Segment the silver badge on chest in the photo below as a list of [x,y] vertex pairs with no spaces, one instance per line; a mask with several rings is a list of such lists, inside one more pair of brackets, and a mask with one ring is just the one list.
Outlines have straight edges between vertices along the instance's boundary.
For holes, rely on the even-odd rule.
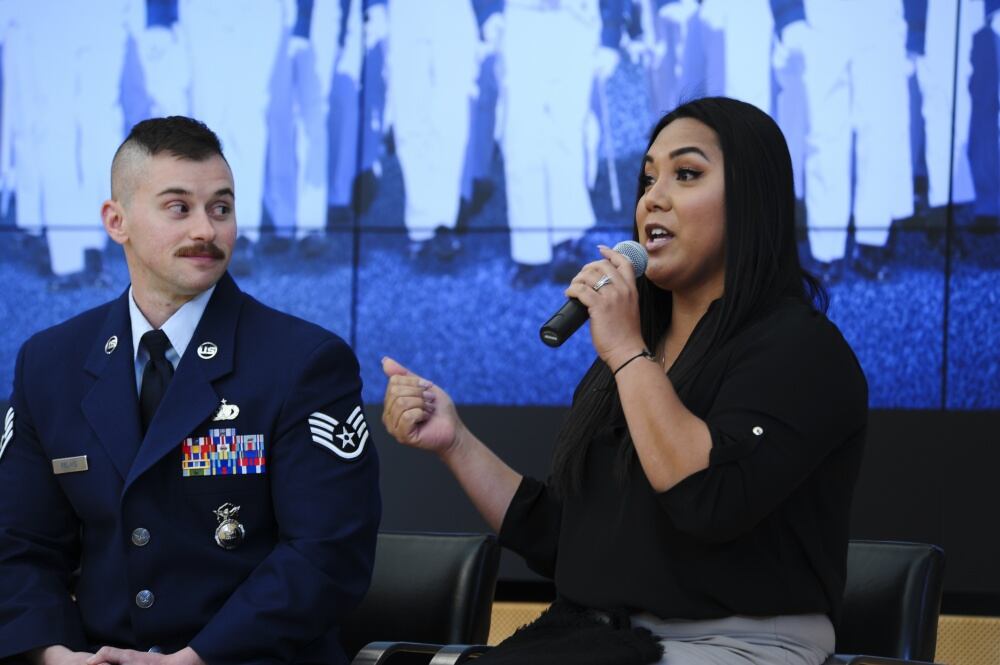
[[236,419],[240,412],[240,408],[235,404],[231,404],[227,403],[227,400],[223,399],[212,420],[215,421],[223,421]]
[[199,358],[206,360],[214,358],[218,352],[218,346],[212,342],[203,342],[198,346],[196,351]]
[[240,506],[227,502],[218,507],[213,511],[219,522],[214,534],[215,542],[222,548],[228,550],[235,549],[241,545],[245,537],[245,528],[238,520]]

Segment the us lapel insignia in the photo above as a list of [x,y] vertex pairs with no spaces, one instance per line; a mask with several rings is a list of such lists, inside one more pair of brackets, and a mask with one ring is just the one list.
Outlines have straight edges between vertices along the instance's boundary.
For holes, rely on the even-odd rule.
[[216,344],[212,342],[202,342],[197,349],[197,355],[202,359],[207,360],[215,357],[218,352],[218,348]]
[[115,350],[118,344],[118,338],[116,335],[112,335],[106,342],[104,349],[105,353],[109,355]]
[[212,420],[215,421],[227,421],[236,419],[240,412],[240,408],[234,404],[229,404],[224,398]]

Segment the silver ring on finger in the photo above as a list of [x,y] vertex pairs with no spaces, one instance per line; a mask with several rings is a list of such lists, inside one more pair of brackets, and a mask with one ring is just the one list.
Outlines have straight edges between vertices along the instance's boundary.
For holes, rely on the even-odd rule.
[[605,273],[592,287],[595,292],[599,291],[603,287],[608,284],[612,282],[611,276]]

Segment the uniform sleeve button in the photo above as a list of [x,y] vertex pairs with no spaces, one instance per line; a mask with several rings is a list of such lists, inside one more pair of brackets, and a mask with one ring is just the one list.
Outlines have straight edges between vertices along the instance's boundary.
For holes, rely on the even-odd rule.
[[150,533],[147,529],[139,527],[139,528],[134,529],[131,535],[131,540],[134,545],[138,547],[143,547],[149,543],[150,539]]
[[154,603],[155,597],[152,591],[148,590],[142,590],[135,595],[135,602],[138,607],[142,609],[149,609]]
[[752,433],[756,436],[761,436],[764,432],[763,428],[759,426],[754,426],[752,429]]

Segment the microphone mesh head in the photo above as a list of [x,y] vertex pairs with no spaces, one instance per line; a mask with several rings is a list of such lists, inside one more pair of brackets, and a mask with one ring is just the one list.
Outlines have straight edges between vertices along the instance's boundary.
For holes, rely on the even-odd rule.
[[613,249],[628,258],[633,267],[636,277],[643,275],[646,269],[648,262],[648,254],[645,248],[638,242],[631,240],[618,242]]

